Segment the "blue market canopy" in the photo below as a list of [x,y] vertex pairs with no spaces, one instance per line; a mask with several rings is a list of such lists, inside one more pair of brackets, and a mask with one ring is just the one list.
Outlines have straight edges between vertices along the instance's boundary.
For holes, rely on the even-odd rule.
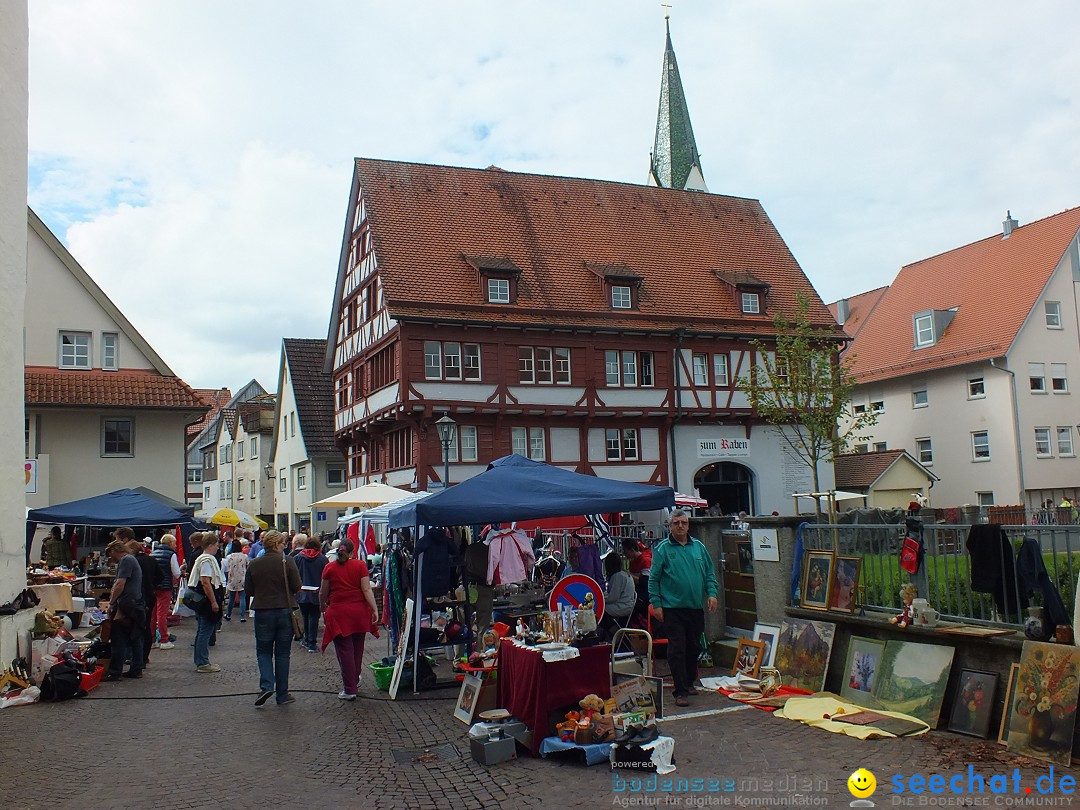
[[577,473],[514,454],[493,461],[485,472],[429,497],[389,509],[389,527],[394,528],[419,525],[450,526],[615,512],[640,511],[674,507],[675,497],[673,488],[624,482]]
[[93,526],[121,526],[142,527],[191,523],[191,515],[180,511],[142,492],[131,489],[121,489],[116,491],[76,501],[30,510],[26,516],[27,522]]

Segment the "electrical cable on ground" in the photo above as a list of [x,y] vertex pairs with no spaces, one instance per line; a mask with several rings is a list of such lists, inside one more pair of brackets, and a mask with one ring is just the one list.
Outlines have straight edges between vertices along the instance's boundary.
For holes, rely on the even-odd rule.
[[[261,693],[257,692],[248,693],[235,693],[204,695],[141,696],[116,696],[112,697],[94,696],[89,699],[96,701],[106,701],[117,700],[121,701],[164,700],[188,700],[245,697],[256,697]],[[457,701],[455,696],[448,696],[446,697],[410,698],[401,702]],[[337,696],[337,692],[309,689],[295,689],[289,691],[300,694],[320,694]],[[387,698],[372,697],[358,694],[357,699],[375,702],[397,702]]]

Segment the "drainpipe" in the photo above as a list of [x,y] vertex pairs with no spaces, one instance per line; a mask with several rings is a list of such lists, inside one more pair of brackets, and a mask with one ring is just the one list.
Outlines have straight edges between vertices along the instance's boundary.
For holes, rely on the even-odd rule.
[[674,351],[674,388],[676,407],[676,414],[669,431],[669,439],[671,452],[673,480],[673,488],[679,492],[678,468],[675,435],[675,427],[682,414],[681,399],[681,375],[680,371],[681,351],[685,329],[679,328],[672,332],[676,340],[676,347]]
[[1010,375],[1012,406],[1012,411],[1014,419],[1014,425],[1015,445],[1019,483],[1019,502],[1027,506],[1027,501],[1021,442],[1020,424],[1017,403],[1016,373],[1003,366],[997,366],[994,358],[990,358],[990,366]]

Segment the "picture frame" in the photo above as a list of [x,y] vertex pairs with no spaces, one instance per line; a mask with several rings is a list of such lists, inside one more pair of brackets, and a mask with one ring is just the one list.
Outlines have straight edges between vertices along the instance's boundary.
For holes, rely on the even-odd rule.
[[1009,752],[1047,761],[1067,768],[1070,763],[1080,688],[1080,648],[1071,645],[1025,640],[1021,652],[1015,690],[1011,698],[1012,708],[1006,745]]
[[753,635],[753,641],[761,641],[765,645],[762,666],[768,668],[773,667],[775,662],[777,646],[778,641],[781,630],[781,626],[762,623],[755,623]]
[[1011,665],[1008,678],[1004,700],[1004,707],[1002,713],[1002,717],[999,728],[998,743],[1002,745],[1007,745],[1012,715],[1013,698],[1016,687],[1017,676],[1019,671],[1020,666],[1018,662]]
[[985,671],[961,668],[953,696],[952,708],[947,728],[954,732],[985,739],[989,736],[990,724],[999,677],[997,673]]
[[858,705],[867,706],[873,704],[872,697],[879,673],[887,642],[875,639],[853,636],[850,640],[843,672],[843,679],[840,693],[842,698]]
[[735,658],[731,672],[731,677],[743,673],[748,674],[752,677],[757,678],[761,668],[764,657],[765,642],[740,638]]
[[467,673],[462,682],[454,712],[454,717],[468,725],[471,725],[483,686],[484,681],[483,674]]
[[737,572],[746,576],[754,576],[754,567],[753,546],[751,541],[736,541],[736,550]]
[[829,594],[833,570],[835,566],[835,555],[833,551],[812,550],[807,552],[804,558],[802,585],[800,593],[800,606],[806,609],[827,611],[829,607]]
[[829,591],[829,610],[853,614],[858,606],[858,592],[861,569],[862,557],[836,555],[834,563]]

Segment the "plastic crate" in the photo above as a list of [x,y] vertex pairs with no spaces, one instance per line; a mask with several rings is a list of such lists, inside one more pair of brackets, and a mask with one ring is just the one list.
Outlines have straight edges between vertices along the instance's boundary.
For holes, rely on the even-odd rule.
[[[381,691],[389,692],[394,672],[394,663],[388,663],[391,659],[385,658],[378,662],[369,664],[369,668],[373,673],[376,687]],[[402,674],[401,683],[412,685],[412,670],[411,659],[406,661]],[[435,666],[435,660],[429,656],[425,656],[430,666]]]
[[97,665],[92,673],[80,673],[80,688],[84,691],[88,692],[98,686],[104,674],[104,667]]

